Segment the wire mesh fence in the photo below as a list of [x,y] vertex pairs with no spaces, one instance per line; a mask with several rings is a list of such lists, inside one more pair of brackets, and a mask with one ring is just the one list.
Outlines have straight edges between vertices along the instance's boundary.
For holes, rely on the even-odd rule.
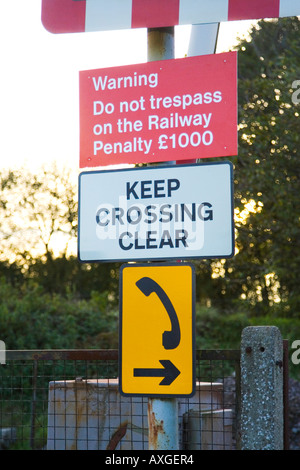
[[[6,449],[81,450],[139,450],[148,449],[148,424],[147,413],[148,401],[147,397],[124,397],[118,393],[118,350],[72,350],[70,351],[6,351],[6,364],[0,366],[0,448]],[[240,355],[238,350],[210,351],[196,351],[196,374],[197,382],[195,396],[188,398],[178,398],[179,449],[194,450],[239,449],[239,414],[240,404],[239,375],[240,371],[239,362]]]

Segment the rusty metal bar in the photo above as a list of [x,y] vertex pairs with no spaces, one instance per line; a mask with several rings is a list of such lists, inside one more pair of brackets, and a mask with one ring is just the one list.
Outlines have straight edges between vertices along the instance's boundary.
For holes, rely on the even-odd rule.
[[[236,439],[236,450],[241,450],[241,428],[240,430],[241,422],[241,376],[240,355],[240,351],[238,351],[238,355],[239,357],[234,359],[235,367],[235,405],[236,427],[236,433],[235,431]],[[236,355],[236,351],[232,354]]]
[[237,350],[197,350],[196,353],[196,359],[199,360],[217,360],[240,361],[240,351],[239,349]]
[[105,360],[118,360],[118,350],[7,350],[6,353],[6,359],[9,360]]
[[284,428],[284,450],[289,450],[289,409],[288,405],[289,401],[288,402],[289,388],[289,363],[288,365],[289,357],[288,344],[288,340],[283,340],[283,398]]
[[149,439],[149,450],[179,450],[178,421],[178,405],[176,399],[158,398],[151,398],[148,402],[148,421],[149,431],[148,435]]
[[[91,350],[87,349],[69,350],[6,350],[6,359],[9,360],[81,360],[118,360],[118,350],[113,349],[109,350],[107,349]],[[240,361],[240,350],[196,350],[196,360],[225,360]]]
[[35,449],[35,430],[36,422],[35,424],[36,418],[36,411],[37,389],[37,378],[38,362],[35,358],[33,365],[33,369],[32,388],[32,395],[31,416],[31,420],[30,441],[30,445],[31,449]]

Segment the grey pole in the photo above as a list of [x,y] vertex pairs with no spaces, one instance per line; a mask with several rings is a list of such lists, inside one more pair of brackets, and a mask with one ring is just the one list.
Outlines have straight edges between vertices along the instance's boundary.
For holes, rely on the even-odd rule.
[[274,326],[246,327],[242,332],[241,347],[241,450],[283,450],[284,444],[283,376],[283,342],[281,334],[278,328]]
[[172,59],[175,57],[174,34],[174,27],[167,27],[163,28],[148,28],[147,39],[148,62],[159,60]]
[[[177,398],[160,398],[149,398],[148,403],[148,424],[149,450],[179,450],[178,408]],[[175,58],[175,44],[174,27],[167,27],[163,28],[149,28],[147,36],[147,56],[148,62]],[[215,53],[219,27],[219,23],[208,24],[194,25],[193,24],[188,56],[207,54]],[[166,164],[173,165],[177,163],[174,160]]]
[[[178,419],[177,398],[148,398],[148,430],[149,450],[175,450],[179,449],[178,429]],[[168,27],[164,28],[152,28],[148,29],[147,40],[148,62],[160,60],[174,59],[175,55],[174,38],[174,27]],[[168,162],[171,165],[176,162]]]

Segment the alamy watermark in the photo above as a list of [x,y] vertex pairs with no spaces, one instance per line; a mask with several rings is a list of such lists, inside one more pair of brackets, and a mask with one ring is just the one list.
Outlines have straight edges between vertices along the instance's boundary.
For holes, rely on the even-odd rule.
[[292,103],[296,105],[300,103],[300,80],[295,80],[292,84],[292,88],[296,90],[292,93]]
[[4,341],[0,340],[0,364],[6,364],[6,347]]
[[[103,240],[107,239],[118,240],[119,246],[122,250],[160,248],[166,247],[173,248],[177,248],[181,246],[185,246],[187,250],[196,249],[201,249],[204,244],[204,225],[214,219],[214,209],[212,204],[207,201],[200,203],[196,202],[186,203],[177,202],[158,204],[145,204],[141,202],[136,202],[133,204],[129,204],[125,196],[119,196],[119,200],[117,206],[107,203],[102,203],[98,206],[95,214],[96,228],[96,235],[99,240]],[[173,184],[172,190],[178,189],[179,185],[179,180],[170,180]],[[136,183],[134,183],[131,189],[133,190]]]
[[293,364],[296,365],[300,364],[300,340],[294,340],[291,346],[292,349],[296,349],[295,350],[292,355],[291,358]]

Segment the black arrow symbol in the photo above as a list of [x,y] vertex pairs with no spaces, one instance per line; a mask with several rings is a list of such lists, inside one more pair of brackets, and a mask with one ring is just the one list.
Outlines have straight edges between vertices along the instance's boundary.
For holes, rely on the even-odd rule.
[[177,378],[180,372],[173,363],[169,360],[159,360],[163,367],[164,368],[134,368],[134,377],[163,377],[163,379],[159,385],[171,385],[173,381]]

